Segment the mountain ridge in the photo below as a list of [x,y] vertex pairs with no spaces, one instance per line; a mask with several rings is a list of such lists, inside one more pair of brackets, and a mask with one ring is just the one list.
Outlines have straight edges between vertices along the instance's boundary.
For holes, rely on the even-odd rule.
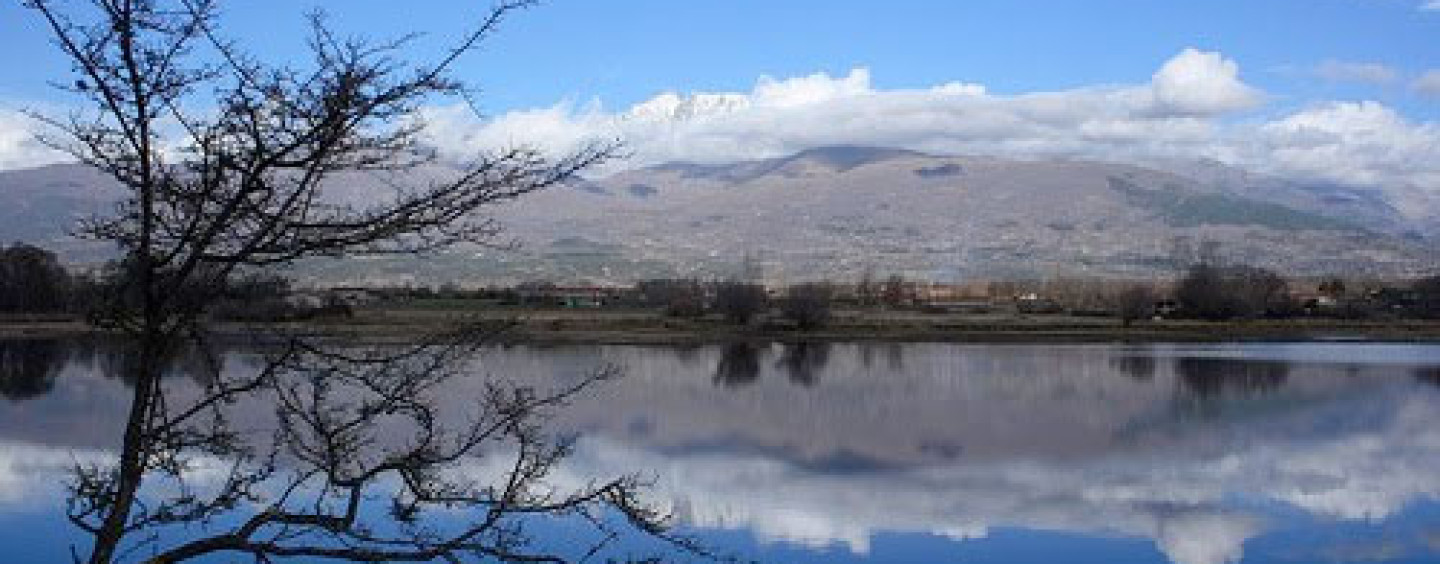
[[[1232,259],[1301,274],[1361,273],[1392,276],[1425,272],[1433,261],[1422,237],[1385,201],[1357,188],[1303,186],[1209,165],[1196,165],[1208,181],[1146,166],[1077,160],[950,156],[881,147],[841,145],[818,147],[779,157],[729,163],[669,163],[578,181],[491,210],[526,247],[510,256],[467,247],[429,257],[316,262],[305,269],[318,279],[517,280],[541,279],[621,282],[653,276],[724,276],[732,274],[746,255],[760,255],[769,278],[780,281],[820,278],[848,280],[866,268],[937,280],[1044,276],[1058,272],[1104,276],[1158,276],[1174,271],[1176,247],[1211,240],[1219,242]],[[42,169],[0,172],[0,198],[50,203],[23,221],[7,221],[0,211],[0,238],[48,243],[64,242],[57,229],[40,227],[105,208],[117,192],[96,174],[73,164]],[[353,200],[384,192],[361,178],[347,178],[341,191]],[[595,243],[588,251],[551,243],[577,239]]]

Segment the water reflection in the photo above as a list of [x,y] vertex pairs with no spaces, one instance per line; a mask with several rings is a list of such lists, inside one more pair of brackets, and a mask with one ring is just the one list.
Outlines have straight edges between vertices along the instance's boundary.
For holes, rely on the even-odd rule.
[[716,383],[726,387],[737,387],[752,384],[759,378],[760,370],[760,349],[756,344],[749,342],[736,342],[722,346],[721,355],[715,369],[714,378]]
[[[888,558],[873,540],[884,532],[924,533],[980,546],[1007,529],[1058,531],[1100,539],[1145,538],[1167,560],[1180,564],[1325,560],[1349,553],[1323,543],[1293,543],[1268,553],[1260,538],[1316,538],[1321,527],[1383,524],[1388,532],[1440,529],[1436,510],[1412,512],[1440,498],[1440,388],[1440,347],[1347,345],[1093,346],[833,344],[821,345],[733,343],[672,354],[665,348],[585,347],[495,349],[482,358],[487,373],[524,375],[563,383],[600,361],[624,365],[631,376],[591,400],[578,402],[556,422],[560,431],[580,434],[576,454],[556,479],[578,484],[595,477],[642,471],[656,479],[656,497],[671,505],[683,522],[705,531],[740,530],[765,543]],[[35,460],[65,461],[64,451],[87,445],[95,424],[65,426],[64,420],[90,421],[105,409],[90,402],[119,385],[61,353],[63,369],[47,376],[49,396],[0,406],[0,515],[20,497],[44,490],[35,481],[53,478]],[[478,380],[445,395],[460,404],[486,383]],[[1436,555],[1418,541],[1406,543],[1409,557],[1434,560]],[[1193,417],[1195,403],[1226,406],[1209,417]],[[780,561],[826,561],[825,552]],[[20,408],[47,400],[44,414]],[[918,557],[933,561],[953,557],[949,552]],[[1066,554],[1046,553],[1040,561],[1064,560]],[[0,532],[0,544],[16,540]]]
[[[123,340],[100,337],[81,337],[65,339],[45,338],[0,339],[0,394],[12,400],[28,399],[47,393],[53,388],[54,380],[65,366],[82,368],[92,373],[133,385],[132,377],[138,356],[131,343]],[[166,377],[185,377],[202,383],[210,380],[217,372],[227,357],[234,358],[234,346],[219,345],[205,350],[190,346],[175,352],[166,361]]]
[[784,344],[780,358],[775,365],[785,373],[791,382],[804,386],[814,386],[819,380],[828,362],[831,344],[823,342],[796,342]]
[[1113,358],[1111,365],[1119,372],[1137,380],[1148,381],[1154,378],[1157,364],[1155,356],[1147,354],[1127,354]]
[[1440,386],[1440,367],[1423,367],[1415,370],[1414,375],[1417,380],[1431,385]]
[[883,355],[885,362],[885,370],[894,373],[902,372],[905,368],[904,359],[905,344],[894,342],[886,342],[884,343],[862,343],[854,345],[858,350],[860,355],[861,365],[866,371],[875,369],[875,357],[877,353]]
[[0,394],[12,401],[26,400],[50,392],[65,360],[60,342],[52,340],[0,340]]
[[1234,359],[1226,358],[1184,357],[1175,359],[1175,369],[1188,390],[1203,399],[1214,399],[1222,396],[1255,397],[1274,392],[1285,383],[1290,371],[1290,363],[1280,360]]

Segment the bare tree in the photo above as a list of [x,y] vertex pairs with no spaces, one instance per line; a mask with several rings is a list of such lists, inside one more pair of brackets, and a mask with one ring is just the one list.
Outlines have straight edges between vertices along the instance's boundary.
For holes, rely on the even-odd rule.
[[650,279],[638,282],[636,288],[645,304],[662,308],[666,315],[677,317],[698,317],[704,314],[706,306],[706,287],[699,279]]
[[891,307],[897,307],[905,304],[913,298],[913,294],[910,290],[905,279],[900,274],[895,274],[888,277],[883,284],[880,291],[880,297],[884,304]]
[[1272,270],[1260,267],[1242,266],[1229,267],[1228,272],[1236,287],[1235,292],[1239,295],[1247,316],[1285,316],[1292,315],[1298,309],[1291,296],[1288,282],[1280,275]]
[[1286,281],[1277,274],[1267,269],[1241,265],[1224,267],[1201,263],[1191,267],[1176,289],[1176,297],[1184,311],[1191,316],[1213,320],[1222,320],[1284,314],[1290,313],[1293,307]]
[[1429,319],[1440,318],[1440,276],[1432,275],[1417,279],[1410,285],[1415,297],[1414,304],[1409,309],[1417,316]]
[[833,293],[833,287],[826,283],[806,283],[796,285],[789,288],[785,298],[781,304],[781,309],[784,316],[794,322],[799,329],[806,330],[816,329],[830,322]]
[[[547,391],[495,382],[464,411],[468,422],[452,427],[436,401],[446,383],[476,371],[466,360],[494,328],[459,327],[402,347],[350,347],[334,351],[295,334],[270,333],[263,365],[240,374],[220,369],[203,315],[235,278],[309,258],[371,253],[422,253],[458,243],[497,244],[498,225],[478,212],[499,203],[570,180],[580,171],[613,156],[614,144],[598,143],[552,159],[526,146],[485,153],[457,166],[444,166],[423,141],[422,104],[469,92],[448,70],[529,0],[502,0],[437,61],[416,65],[401,58],[411,37],[385,43],[337,36],[318,13],[310,18],[308,67],[271,66],[246,54],[217,29],[217,0],[30,0],[23,2],[47,27],[77,74],[63,89],[85,101],[88,108],[65,116],[37,116],[53,128],[44,141],[119,181],[126,193],[114,213],[83,221],[78,235],[113,243],[122,255],[118,282],[94,320],[129,343],[123,377],[134,386],[115,463],[78,467],[73,483],[68,516],[94,539],[88,553],[74,559],[106,564],[145,554],[145,562],[179,562],[208,555],[353,561],[561,561],[527,533],[525,523],[534,515],[580,515],[605,528],[596,511],[617,511],[643,531],[661,534],[662,517],[638,502],[634,478],[598,482],[564,494],[543,480],[569,447],[546,437],[538,425],[544,414],[614,372],[602,370],[567,389]],[[166,362],[186,349],[210,360],[202,389],[190,394],[162,378]],[[369,204],[346,204],[331,192],[350,175],[367,175],[389,186],[389,193]],[[514,460],[490,483],[460,472],[468,462],[507,451]],[[275,413],[268,432],[233,425],[237,410],[263,407]],[[464,511],[465,523],[448,528],[424,522],[424,514],[442,508]],[[223,467],[217,483],[196,484],[190,470],[205,462]],[[387,499],[388,511],[370,511],[375,499]],[[176,493],[148,498],[142,491]]]
[[1155,293],[1149,286],[1141,284],[1132,284],[1121,291],[1116,298],[1117,312],[1124,326],[1129,327],[1134,321],[1146,319],[1154,313]]
[[882,283],[876,279],[876,274],[873,265],[867,264],[862,271],[861,275],[856,285],[855,290],[856,299],[859,305],[865,307],[870,307],[879,303],[882,292]]
[[714,308],[718,311],[731,323],[742,325],[748,324],[754,316],[763,311],[766,307],[767,297],[764,287],[758,284],[749,283],[738,281],[727,281],[717,284],[715,291],[715,299]]
[[1341,299],[1347,296],[1347,287],[1344,279],[1337,276],[1332,276],[1324,279],[1318,284],[1317,289],[1320,294],[1335,299]]

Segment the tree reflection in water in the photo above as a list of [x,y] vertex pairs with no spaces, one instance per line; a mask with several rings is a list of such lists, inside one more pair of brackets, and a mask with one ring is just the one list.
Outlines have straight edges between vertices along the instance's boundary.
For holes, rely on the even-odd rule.
[[0,395],[12,401],[18,401],[30,399],[43,395],[51,391],[65,361],[64,351],[58,341],[34,339],[19,339],[15,340],[0,340]]
[[734,342],[725,345],[721,348],[720,357],[715,369],[714,380],[717,384],[726,387],[740,387],[752,384],[758,379],[760,370],[759,355],[759,348],[756,344],[748,342]]
[[1421,367],[1414,371],[1414,377],[1418,380],[1425,383],[1440,387],[1440,366]]
[[872,370],[877,352],[883,353],[887,370],[892,373],[902,372],[905,368],[903,344],[895,342],[877,343],[867,343],[857,343],[861,365],[867,372]]
[[[1281,527],[1312,527],[1326,519],[1384,520],[1388,523],[1428,522],[1432,513],[1407,513],[1411,501],[1433,499],[1436,404],[1430,392],[1440,386],[1440,347],[1413,356],[1381,347],[1333,351],[1322,345],[1122,346],[832,344],[826,349],[750,341],[681,351],[660,347],[521,346],[487,349],[484,366],[499,373],[539,374],[538,388],[565,382],[600,358],[622,361],[637,374],[661,377],[623,381],[595,402],[581,402],[556,422],[561,433],[575,433],[576,453],[556,483],[571,484],[639,469],[653,471],[655,500],[682,508],[683,525],[707,542],[740,531],[797,545],[836,548],[761,561],[836,561],[848,550],[876,561],[902,561],[873,539],[889,531],[948,535],[961,523],[970,533],[962,550],[992,550],[983,538],[1000,525],[1089,537],[1145,539],[1174,562],[1197,564],[1267,560],[1264,546]],[[54,422],[85,419],[96,408],[88,389],[121,390],[120,379],[107,380],[91,365],[113,350],[61,342],[62,379],[94,373],[90,387],[58,380],[44,409],[15,409],[0,425],[12,443],[54,444],[58,460],[91,435]],[[463,409],[476,381],[445,391],[446,405]],[[807,388],[785,382],[798,366],[826,385]],[[239,405],[237,423],[248,428],[266,414]],[[887,353],[904,358],[905,372],[886,372]],[[236,346],[226,365],[244,361],[253,351]],[[1303,364],[1285,364],[1276,358],[1306,358]],[[943,555],[928,553],[914,560],[942,560]],[[28,534],[17,531],[0,543]]]
[[785,344],[780,358],[777,362],[776,366],[785,372],[791,382],[808,387],[815,385],[829,360],[830,344],[818,342],[796,342]]
[[1287,381],[1291,363],[1276,360],[1188,357],[1182,357],[1175,360],[1175,370],[1185,390],[1191,393],[1200,403],[1205,404],[1229,397],[1246,398],[1264,396],[1277,390]]
[[[138,359],[137,352],[124,341],[108,338],[82,337],[71,338],[0,339],[0,394],[13,400],[29,399],[49,392],[67,364],[82,367],[91,372],[122,381],[128,387],[134,387],[133,373]],[[229,347],[215,346],[209,351],[201,351],[192,347],[177,351],[164,360],[164,378],[187,377],[203,385],[225,360],[236,361],[240,359]]]
[[1113,357],[1110,364],[1115,370],[1136,380],[1149,381],[1153,379],[1156,371],[1156,359],[1153,355],[1139,352],[1133,354]]

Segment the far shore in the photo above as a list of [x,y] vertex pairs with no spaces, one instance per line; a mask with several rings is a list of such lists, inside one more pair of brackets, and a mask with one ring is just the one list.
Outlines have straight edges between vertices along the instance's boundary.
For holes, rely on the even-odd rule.
[[[905,311],[839,311],[825,328],[806,331],[761,322],[738,327],[713,316],[693,319],[668,317],[653,310],[575,310],[526,308],[450,309],[379,307],[358,310],[354,316],[262,324],[223,322],[214,324],[217,333],[244,336],[273,330],[361,341],[390,341],[407,339],[445,328],[459,322],[514,322],[497,339],[497,343],[682,345],[744,341],[911,342],[1054,342],[1058,343],[1280,341],[1351,341],[1440,342],[1440,322],[1412,320],[1344,320],[1313,318],[1211,322],[1184,320],[1146,320],[1125,327],[1117,318],[1047,314],[934,314]],[[73,316],[0,317],[0,338],[59,338],[106,334]]]

